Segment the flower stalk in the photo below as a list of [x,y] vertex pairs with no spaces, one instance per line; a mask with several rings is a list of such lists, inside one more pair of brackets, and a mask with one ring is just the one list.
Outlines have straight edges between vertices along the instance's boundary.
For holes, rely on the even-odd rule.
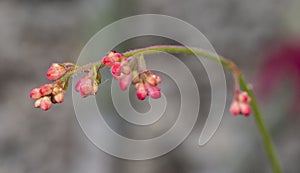
[[[115,79],[119,81],[120,89],[125,90],[130,83],[134,84],[137,92],[137,96],[141,101],[148,95],[153,98],[159,98],[161,94],[157,85],[161,82],[161,78],[150,71],[146,70],[146,66],[143,55],[160,52],[164,52],[178,54],[193,54],[219,62],[232,73],[235,84],[235,93],[230,112],[234,115],[242,114],[248,117],[251,112],[250,106],[251,106],[255,121],[259,132],[262,138],[264,146],[274,173],[280,173],[282,172],[273,144],[270,136],[265,124],[254,95],[243,76],[241,72],[235,63],[216,54],[203,50],[195,48],[188,48],[183,46],[165,45],[157,45],[133,50],[122,53],[110,52],[103,59],[103,60],[81,66],[78,66],[71,63],[65,63],[64,65],[56,64],[51,66],[47,75],[50,80],[58,79],[54,83],[54,88],[49,89],[45,87],[37,88],[33,89],[30,94],[30,97],[36,101],[36,107],[40,107],[45,110],[49,109],[51,105],[50,97],[52,99],[52,103],[59,103],[63,101],[63,95],[68,86],[68,81],[72,75],[82,72],[89,72],[86,76],[78,82],[77,89],[83,97],[96,93],[98,89],[98,85],[101,81],[99,69],[106,66],[111,67],[111,72]],[[60,92],[54,92],[57,87]]]
[[274,147],[269,133],[264,122],[262,115],[256,100],[253,92],[250,88],[245,80],[241,75],[239,78],[239,79],[241,87],[247,92],[252,99],[252,100],[250,103],[251,106],[253,111],[254,118],[260,134],[262,138],[264,146],[268,156],[270,162],[274,173],[282,173],[282,170],[278,159],[277,154]]

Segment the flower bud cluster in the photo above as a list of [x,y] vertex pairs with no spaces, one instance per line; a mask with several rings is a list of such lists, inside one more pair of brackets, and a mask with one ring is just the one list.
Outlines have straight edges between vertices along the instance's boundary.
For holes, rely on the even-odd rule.
[[157,75],[150,71],[146,71],[141,73],[137,76],[137,79],[134,79],[133,83],[135,84],[136,94],[138,98],[138,99],[143,100],[149,95],[152,98],[156,99],[161,97],[161,93],[160,89],[157,85],[162,81],[161,77]]
[[111,74],[113,75],[114,79],[119,80],[119,86],[121,90],[126,90],[131,83],[132,81],[132,71],[130,67],[130,63],[128,62],[127,58],[120,53],[117,53],[113,51],[111,52],[109,52],[107,56],[104,57],[102,61],[104,65],[110,67]]
[[51,104],[60,103],[62,103],[64,99],[64,92],[63,87],[58,84],[59,83],[56,83],[52,84],[46,84],[42,86],[39,88],[35,88],[31,90],[30,94],[30,98],[34,100],[36,100],[33,107],[40,108],[45,111],[51,108]]
[[235,94],[234,99],[230,107],[230,111],[234,116],[241,114],[245,116],[249,116],[251,112],[251,109],[249,103],[251,102],[251,98],[249,96],[247,92],[243,91],[237,90]]
[[[64,100],[64,95],[65,91],[64,86],[65,84],[66,86],[67,81],[63,81],[64,85],[60,82],[58,81],[50,84],[46,84],[38,88],[35,88],[31,90],[30,94],[30,98],[34,100],[35,100],[34,107],[39,108],[43,109],[41,110],[46,110],[50,109],[52,104],[58,103],[62,103]],[[64,64],[52,63],[46,74],[46,77],[50,80],[56,80],[63,76],[66,72],[70,70],[72,68],[67,67],[69,63]]]
[[[104,65],[110,67],[111,74],[113,75],[114,79],[119,80],[119,86],[121,90],[126,90],[131,83],[133,83],[135,87],[137,96],[139,100],[144,100],[147,96],[148,95],[153,98],[160,98],[161,96],[160,88],[157,85],[162,82],[161,81],[161,77],[145,69],[144,59],[140,59],[137,61],[132,60],[130,61],[124,56],[121,54],[113,51],[108,53],[108,55],[104,57],[102,61]],[[141,70],[141,69],[145,70],[141,72],[137,72]],[[133,75],[134,73],[138,75]]]
[[[80,67],[72,63],[65,63],[61,64],[57,63],[52,63],[45,76],[50,80],[55,82],[43,85],[39,88],[34,88],[30,93],[30,98],[35,100],[34,106],[43,110],[47,110],[50,109],[52,104],[58,103],[62,103],[64,99],[64,94],[71,76],[80,72],[85,72],[86,74],[77,81],[75,89],[82,97],[86,97],[90,95],[95,95],[98,91],[98,86],[101,81],[101,76],[98,70],[103,66],[99,62]],[[148,96],[155,99],[161,97],[161,93],[158,84],[161,83],[161,77],[146,69],[145,61],[143,56],[126,58],[123,54],[111,51],[101,60],[104,66],[110,67],[110,71],[114,78],[114,79],[119,80],[119,86],[121,90],[126,90],[131,83],[135,85],[136,92],[138,99],[143,100]]]

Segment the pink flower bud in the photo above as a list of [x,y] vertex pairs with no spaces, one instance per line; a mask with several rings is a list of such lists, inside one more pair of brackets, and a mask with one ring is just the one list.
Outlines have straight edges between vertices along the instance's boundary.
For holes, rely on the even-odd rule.
[[111,58],[113,57],[116,52],[115,51],[111,51],[109,52],[108,52],[107,56]]
[[43,97],[40,103],[40,108],[46,111],[46,110],[50,109],[51,105],[51,101],[49,97]]
[[31,90],[30,94],[30,98],[36,100],[34,99],[39,99],[41,97],[40,88],[35,88]]
[[132,75],[130,74],[126,75],[124,75],[123,78],[122,77],[119,81],[119,86],[121,90],[126,90],[132,81]]
[[102,61],[105,66],[111,66],[116,62],[122,62],[120,61],[124,60],[125,56],[124,58],[123,55],[121,53],[117,53],[113,51],[112,51],[110,52],[109,52],[107,56],[104,57]]
[[54,84],[47,84],[43,85],[40,89],[40,93],[43,97],[44,96],[48,95],[52,93],[53,85]]
[[152,86],[148,84],[145,84],[145,86],[149,96],[155,99],[162,97],[161,96],[160,88],[159,88],[156,86]]
[[251,98],[249,97],[247,92],[243,91],[244,92],[241,92],[238,96],[239,101],[245,103],[249,103],[251,100]]
[[95,95],[97,93],[98,89],[98,85],[96,81],[92,81],[89,77],[90,76],[86,75],[84,76],[80,79],[78,81],[75,87],[76,91],[79,92],[82,97],[88,97],[86,96],[93,94],[91,95]]
[[145,74],[147,74],[146,77],[146,82],[153,86],[155,86],[160,83],[161,83],[162,80],[160,76],[159,78],[159,76],[155,74],[150,71],[149,71]]
[[240,107],[238,101],[233,101],[230,107],[230,111],[233,115],[237,116],[236,115],[240,114]]
[[137,83],[135,86],[136,90],[136,94],[139,100],[144,100],[146,98],[147,94],[147,93],[146,89],[143,83]]
[[53,96],[54,95],[58,95],[57,94],[63,91],[63,88],[59,87],[61,86],[55,85],[52,91]]
[[146,77],[146,82],[151,85],[154,86],[158,85],[157,84],[156,79],[154,74],[151,74]]
[[34,106],[35,108],[39,108],[41,104],[41,102],[43,98],[39,98],[39,99],[35,101]]
[[251,109],[249,104],[245,103],[240,103],[240,109],[242,114],[246,116],[249,116],[251,112]]
[[60,78],[60,77],[66,73],[66,71],[65,67],[57,63],[53,63],[48,70],[46,75],[49,80],[56,80]]
[[53,96],[54,101],[57,103],[62,103],[64,100],[64,93],[62,92],[59,93]]
[[86,75],[84,76],[78,80],[75,86],[75,90],[78,92],[80,91],[80,87],[85,81],[87,77],[88,79],[88,76]]
[[93,89],[92,82],[90,79],[88,79],[84,81],[85,82],[81,84],[80,89],[79,91],[81,96],[85,97],[91,94],[91,93]]
[[112,56],[113,61],[116,62],[120,62],[122,57],[122,54],[120,53],[114,53]]
[[113,59],[111,57],[107,56],[105,56],[102,61],[105,66],[112,66],[114,63]]
[[114,64],[111,68],[111,72],[114,77],[119,77],[120,76],[122,71],[122,67],[120,62],[118,62],[114,63]]

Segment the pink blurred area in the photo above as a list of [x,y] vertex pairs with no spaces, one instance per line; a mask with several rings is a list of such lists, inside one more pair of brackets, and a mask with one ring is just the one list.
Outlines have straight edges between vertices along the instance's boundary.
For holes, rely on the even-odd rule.
[[300,36],[296,35],[297,36],[290,36],[277,39],[265,49],[264,48],[263,57],[264,59],[260,69],[257,77],[258,83],[258,87],[257,89],[260,96],[265,97],[271,97],[272,92],[274,95],[274,90],[278,89],[278,87],[283,87],[285,83],[289,83],[293,85],[292,90],[293,88],[293,103],[290,108],[294,110],[299,110],[300,98]]

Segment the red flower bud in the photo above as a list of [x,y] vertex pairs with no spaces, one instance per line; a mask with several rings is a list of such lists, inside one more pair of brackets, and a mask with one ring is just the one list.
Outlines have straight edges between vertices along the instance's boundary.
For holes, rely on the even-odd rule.
[[81,96],[85,97],[89,95],[90,95],[90,92],[91,94],[93,88],[92,83],[90,79],[86,79],[88,80],[85,80],[85,82],[81,84],[79,92],[80,92]]
[[51,84],[47,84],[43,85],[40,89],[40,93],[43,97],[44,96],[48,95],[52,93],[53,85]]
[[161,96],[160,88],[159,88],[156,86],[152,86],[148,84],[145,84],[145,86],[149,96],[155,99],[162,97]]
[[113,59],[111,57],[107,56],[105,56],[102,61],[105,66],[112,66],[114,63]]
[[143,100],[146,98],[147,94],[146,88],[145,87],[143,83],[137,83],[135,86],[136,90],[136,94],[138,98],[138,99]]
[[84,82],[88,76],[84,76],[78,80],[75,86],[75,89],[78,93],[80,90],[80,85],[81,87],[82,83],[84,83]]
[[107,56],[104,57],[102,61],[105,66],[113,66],[116,62],[120,62],[124,60],[126,60],[126,59],[121,53],[117,53],[113,51],[112,51],[110,52],[109,52]]
[[249,116],[251,112],[251,108],[250,108],[249,104],[245,103],[240,103],[239,107],[240,106],[241,113],[246,116]]
[[122,58],[122,54],[120,53],[114,53],[112,56],[113,61],[116,62],[120,62]]
[[46,75],[49,80],[56,80],[60,78],[60,77],[66,73],[66,71],[65,67],[57,63],[53,63],[48,70]]
[[41,100],[40,104],[40,108],[46,111],[46,110],[50,109],[51,105],[51,101],[49,97],[43,97]]
[[248,95],[248,93],[244,91],[245,92],[241,92],[238,96],[239,101],[244,103],[248,103],[252,100],[251,99]]
[[120,62],[118,62],[114,63],[114,64],[111,68],[111,72],[114,77],[119,77],[120,76],[122,71],[122,67]]
[[41,97],[40,88],[35,88],[31,90],[30,94],[30,98],[36,100],[34,99],[39,99]]
[[230,107],[230,111],[233,115],[237,116],[236,115],[240,114],[240,107],[238,102],[237,101],[233,101]]

